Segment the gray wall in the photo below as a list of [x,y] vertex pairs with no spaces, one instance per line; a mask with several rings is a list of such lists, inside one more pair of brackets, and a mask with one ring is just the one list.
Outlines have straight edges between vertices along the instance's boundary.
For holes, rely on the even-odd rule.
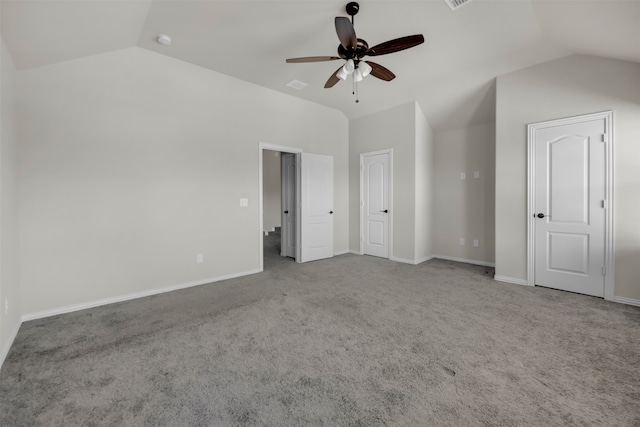
[[393,149],[393,205],[390,210],[393,209],[393,239],[391,253],[393,257],[412,262],[415,256],[415,237],[414,233],[415,215],[415,117],[414,113],[415,103],[409,103],[398,107],[350,121],[349,129],[350,217],[350,250],[359,252],[360,244],[360,154],[385,149]]
[[[20,183],[21,271],[22,313],[28,316],[45,315],[66,308],[131,296],[258,271],[260,250],[259,183],[259,142],[302,148],[306,152],[334,156],[335,252],[348,250],[348,122],[342,113],[139,48],[132,48],[24,71],[18,74],[20,107],[18,113]],[[248,198],[249,207],[240,208],[239,198]],[[204,253],[204,263],[196,264],[197,253]]]
[[[495,123],[487,123],[454,130],[441,132],[436,134],[434,171],[436,183],[435,190],[435,202],[434,253],[438,256],[490,264],[494,263],[495,221]],[[473,248],[473,240],[479,240],[479,247]],[[465,245],[461,246],[459,242],[460,238],[465,238]],[[460,175],[463,171],[466,175],[466,180],[461,180]],[[479,172],[479,179],[474,178],[475,171]]]
[[[20,324],[21,315],[20,306],[20,295],[18,261],[18,249],[19,245],[17,175],[15,119],[15,84],[16,70],[3,40],[0,39],[0,102],[1,106],[0,117],[0,365],[2,364]],[[9,310],[6,309],[5,303],[9,303]]]
[[416,133],[415,142],[415,207],[416,211],[415,218],[415,261],[419,263],[431,258],[433,254],[433,232],[435,207],[434,202],[434,191],[435,183],[434,166],[435,160],[434,153],[435,143],[434,134],[420,106],[416,103],[415,114]]
[[575,55],[501,76],[497,78],[496,139],[496,275],[519,280],[527,280],[527,124],[614,109],[614,206],[615,296],[640,300],[640,157],[640,64],[595,57]]
[[421,109],[414,101],[388,110],[350,121],[349,139],[350,185],[350,250],[359,252],[360,244],[360,154],[385,149],[393,149],[393,237],[391,259],[403,262],[416,263],[423,261],[431,256],[432,210],[431,206],[433,181],[431,166],[433,151],[433,133]]

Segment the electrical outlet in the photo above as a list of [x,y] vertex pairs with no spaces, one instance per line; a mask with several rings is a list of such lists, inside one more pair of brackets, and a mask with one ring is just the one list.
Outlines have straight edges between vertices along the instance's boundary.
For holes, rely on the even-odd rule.
[[248,205],[248,199],[246,198],[241,198],[240,201],[240,207],[247,207]]
[[460,174],[460,178],[461,180],[465,180],[466,178],[466,174],[465,172],[461,172]]
[[204,254],[197,254],[196,260],[197,264],[202,264],[204,260],[203,255]]
[[473,247],[478,248],[479,246],[479,240],[473,240]]
[[474,179],[479,179],[480,177],[480,172],[478,171],[474,171]]
[[460,238],[459,240],[459,244],[462,246],[466,245],[465,244],[465,238]]

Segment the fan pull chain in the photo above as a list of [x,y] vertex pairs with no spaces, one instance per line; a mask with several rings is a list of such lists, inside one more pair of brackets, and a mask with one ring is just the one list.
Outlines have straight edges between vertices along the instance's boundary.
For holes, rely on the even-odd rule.
[[358,103],[359,103],[358,89],[358,84],[356,81],[355,76],[355,72],[353,75],[352,83],[353,81],[353,86],[352,93],[356,98],[355,102]]

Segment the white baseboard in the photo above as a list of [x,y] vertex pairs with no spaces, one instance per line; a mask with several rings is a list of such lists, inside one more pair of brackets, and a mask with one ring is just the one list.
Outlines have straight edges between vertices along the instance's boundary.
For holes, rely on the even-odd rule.
[[417,265],[435,258],[435,256],[428,256],[419,259],[415,261],[416,266]]
[[348,250],[342,250],[344,251],[334,252],[334,256],[337,256],[345,254],[352,252]]
[[357,255],[363,255],[360,251],[352,250],[348,250],[348,254],[349,253]]
[[523,279],[511,278],[512,277],[500,276],[496,275],[495,277],[494,275],[494,280],[502,282],[520,285],[526,286],[530,286],[527,280]]
[[431,257],[434,258],[452,261],[466,263],[476,265],[492,267],[495,267],[495,263],[491,262],[477,260],[467,259],[452,257],[437,255],[435,255]]
[[629,305],[638,306],[640,307],[640,300],[636,299],[629,298],[623,297],[615,296],[609,301],[617,302],[615,303],[620,303]]
[[18,322],[11,334],[8,340],[2,349],[2,353],[0,355],[0,368],[1,368],[14,342],[19,330],[22,323],[22,321],[21,321],[19,322]]
[[173,291],[211,283],[259,273],[259,269],[244,272],[184,283],[164,288],[159,288],[141,292],[123,295],[72,305],[34,313],[27,314],[22,316],[22,322],[48,317],[60,314],[68,313],[72,312],[125,301]]
[[415,264],[414,260],[407,259],[390,256],[389,259],[390,260],[396,262],[404,263],[408,264],[415,265]]

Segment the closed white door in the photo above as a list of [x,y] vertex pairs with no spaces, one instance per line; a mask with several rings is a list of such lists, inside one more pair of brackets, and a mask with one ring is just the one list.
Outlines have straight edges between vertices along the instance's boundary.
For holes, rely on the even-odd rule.
[[281,255],[294,258],[296,257],[296,197],[296,155],[291,153],[282,153],[281,159],[282,193],[282,223],[281,246]]
[[366,154],[362,156],[362,228],[363,254],[389,258],[389,181],[389,152],[379,154]]
[[302,153],[300,158],[301,186],[300,224],[301,240],[300,256],[297,262],[304,262],[333,257],[333,157],[324,155]]
[[573,292],[604,297],[606,210],[606,123],[604,117],[591,120],[548,127],[536,130],[534,138],[535,166],[535,185],[533,213],[535,244],[535,284]]

